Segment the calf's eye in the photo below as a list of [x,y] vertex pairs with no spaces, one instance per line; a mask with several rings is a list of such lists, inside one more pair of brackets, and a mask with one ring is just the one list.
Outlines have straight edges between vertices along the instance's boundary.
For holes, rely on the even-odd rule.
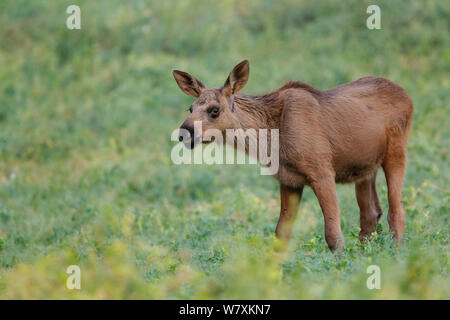
[[217,118],[217,117],[219,114],[219,109],[218,107],[214,107],[210,109],[209,112],[212,118]]

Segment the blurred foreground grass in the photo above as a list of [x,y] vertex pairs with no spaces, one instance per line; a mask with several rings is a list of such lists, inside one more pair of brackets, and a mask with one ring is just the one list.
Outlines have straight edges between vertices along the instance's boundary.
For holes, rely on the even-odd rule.
[[[67,31],[65,10],[73,1],[31,1],[3,0],[0,9],[0,298],[187,298],[208,299],[361,298],[450,298],[448,271],[449,142],[450,68],[450,8],[446,1],[376,1],[382,11],[382,30],[369,31],[365,26],[367,1],[222,1],[75,1],[82,9],[82,31]],[[191,99],[179,91],[171,75],[172,68],[192,72],[208,86],[221,86],[233,65],[247,57],[251,62],[251,78],[244,92],[258,93],[277,88],[288,80],[299,79],[323,90],[368,75],[382,75],[402,85],[411,95],[415,105],[414,126],[410,137],[408,170],[404,188],[404,200],[407,213],[406,242],[398,249],[387,236],[385,179],[380,171],[377,186],[384,211],[381,230],[364,249],[357,241],[359,214],[352,185],[338,186],[346,246],[343,258],[338,261],[330,254],[323,239],[323,219],[317,201],[309,189],[305,192],[288,254],[284,258],[275,254],[273,232],[278,216],[278,186],[272,178],[260,176],[257,166],[174,166],[170,159],[170,133],[181,123]],[[66,290],[67,265],[80,265],[82,274],[82,290]],[[367,290],[367,266],[380,265],[382,275],[381,290]]]

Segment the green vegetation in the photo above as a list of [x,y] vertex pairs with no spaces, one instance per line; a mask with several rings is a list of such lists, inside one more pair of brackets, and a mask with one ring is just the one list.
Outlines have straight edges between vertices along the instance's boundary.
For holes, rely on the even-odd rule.
[[[368,1],[233,1],[98,1],[2,0],[0,6],[0,298],[194,298],[349,299],[450,298],[449,273],[449,174],[450,38],[450,7],[446,1],[375,1],[381,8],[382,30],[367,30],[366,25]],[[340,261],[329,252],[323,239],[323,219],[318,203],[310,189],[306,189],[289,249],[285,256],[276,255],[273,233],[279,213],[278,184],[270,177],[260,175],[258,166],[175,166],[170,161],[170,133],[181,123],[192,100],[179,90],[171,74],[172,69],[188,70],[210,87],[222,85],[233,65],[247,57],[251,62],[251,76],[244,92],[261,93],[278,87],[288,80],[299,79],[323,90],[368,75],[382,75],[402,85],[411,95],[415,105],[414,123],[409,142],[409,161],[403,195],[407,216],[405,245],[396,247],[388,235],[386,190],[383,172],[378,173],[378,189],[384,212],[380,229],[365,248],[358,243],[359,213],[352,184],[338,186],[346,248]],[[81,7],[82,30],[66,29],[66,7],[75,2]],[[66,267],[73,264],[81,266],[82,290],[66,290]],[[381,267],[381,290],[366,289],[367,268],[372,263]]]

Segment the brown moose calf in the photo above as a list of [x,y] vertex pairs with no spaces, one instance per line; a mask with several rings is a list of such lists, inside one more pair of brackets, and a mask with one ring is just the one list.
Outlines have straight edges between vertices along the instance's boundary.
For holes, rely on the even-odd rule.
[[382,213],[376,190],[376,177],[378,169],[382,166],[387,180],[389,209],[388,216],[389,226],[395,240],[400,243],[404,233],[405,216],[401,193],[407,157],[407,140],[412,121],[413,103],[404,89],[389,80],[379,77],[367,77],[324,91],[318,90],[300,81],[293,81],[274,91],[261,95],[236,94],[245,86],[249,76],[249,63],[246,59],[234,68],[222,87],[209,89],[193,76],[180,70],[172,72],[182,92],[197,98],[190,108],[191,114],[180,127],[191,132],[192,138],[184,143],[192,149],[197,138],[204,143],[209,142],[200,137],[193,137],[194,121],[202,121],[203,130],[214,128],[223,132],[227,129],[279,129],[279,169],[274,177],[280,182],[281,202],[280,216],[275,233],[287,245],[305,184],[312,188],[323,211],[326,242],[332,251],[342,247],[344,242],[340,224],[340,213],[335,183],[355,183],[356,196],[360,211],[360,241],[364,240],[374,232]]

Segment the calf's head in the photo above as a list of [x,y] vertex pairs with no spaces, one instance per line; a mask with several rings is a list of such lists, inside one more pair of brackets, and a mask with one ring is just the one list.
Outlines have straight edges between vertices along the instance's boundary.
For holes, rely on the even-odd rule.
[[[183,123],[180,128],[179,140],[183,142],[187,147],[192,148],[200,142],[205,143],[211,142],[211,140],[204,137],[205,130],[214,129],[219,130],[223,134],[226,129],[232,129],[234,126],[233,116],[234,104],[233,99],[235,94],[243,88],[248,80],[249,74],[249,60],[244,60],[233,68],[223,86],[218,88],[207,89],[205,85],[190,74],[182,71],[174,70],[173,75],[178,85],[183,92],[188,95],[197,98],[189,108],[190,114]],[[196,132],[197,136],[194,136],[194,124],[201,121],[201,132]]]

